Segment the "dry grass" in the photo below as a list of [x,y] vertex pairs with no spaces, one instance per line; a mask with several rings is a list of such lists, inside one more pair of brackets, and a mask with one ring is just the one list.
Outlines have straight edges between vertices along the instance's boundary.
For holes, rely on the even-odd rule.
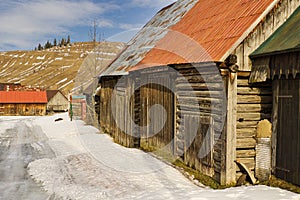
[[[20,83],[23,85],[35,87],[41,87],[45,89],[59,89],[65,94],[66,94],[73,89],[75,85],[80,85],[93,79],[96,80],[95,78],[106,65],[121,51],[124,46],[124,43],[116,43],[106,42],[98,43],[96,49],[94,43],[90,42],[81,42],[79,43],[75,43],[68,46],[60,47],[55,47],[50,49],[39,51],[20,51],[0,52],[0,82],[5,83]],[[94,68],[97,63],[96,71],[89,69]],[[98,58],[99,62],[95,62],[97,56]]]

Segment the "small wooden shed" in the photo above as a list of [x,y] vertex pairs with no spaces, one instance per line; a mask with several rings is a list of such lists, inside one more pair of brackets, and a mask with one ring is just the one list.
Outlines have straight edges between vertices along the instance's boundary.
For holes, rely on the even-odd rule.
[[272,84],[270,80],[264,83],[249,83],[252,64],[249,55],[261,45],[294,11],[299,6],[300,1],[278,0],[240,1],[233,0],[223,1],[212,1],[180,0],[158,12],[140,31],[128,44],[127,48],[115,59],[101,75],[99,83],[101,87],[99,100],[100,126],[112,135],[115,141],[129,147],[137,146],[151,150],[162,149],[176,157],[180,157],[188,165],[224,184],[234,183],[244,173],[248,174],[254,180],[257,153],[256,148],[257,143],[256,136],[257,126],[261,120],[271,120],[272,106]]
[[300,104],[299,106],[300,98],[300,7],[299,7],[290,18],[265,42],[251,55],[254,65],[252,71],[251,82],[264,82],[267,78],[272,79],[273,91],[273,108],[272,121],[273,125],[272,138],[272,148],[273,152],[272,159],[272,169],[276,176],[282,179],[300,186],[300,120]]
[[6,115],[6,116],[10,115],[14,116],[15,115],[29,116],[38,115],[46,115],[47,96],[45,91],[0,91],[0,114],[2,115]]
[[67,111],[69,106],[69,102],[66,96],[59,90],[47,90],[47,101],[48,99],[47,108],[47,112],[63,112]]

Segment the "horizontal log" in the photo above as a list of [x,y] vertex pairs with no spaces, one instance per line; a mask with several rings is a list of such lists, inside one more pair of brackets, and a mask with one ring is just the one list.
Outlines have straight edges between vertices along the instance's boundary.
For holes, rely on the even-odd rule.
[[254,138],[252,137],[256,136],[256,128],[244,128],[242,129],[237,129],[237,138]]
[[265,82],[250,84],[248,83],[248,79],[238,79],[237,82],[238,88],[239,86],[241,87],[245,86],[250,87],[268,87],[270,88],[272,84],[269,82]]
[[182,69],[178,70],[179,73],[185,75],[209,75],[207,74],[215,75],[216,73],[220,74],[219,70],[215,68],[209,67],[205,68],[199,68],[195,69],[195,68]]
[[181,97],[179,96],[195,97],[208,97],[221,98],[223,96],[225,99],[225,93],[224,93],[221,91],[211,91],[207,90],[199,91],[189,91],[191,90],[185,91],[181,90],[176,92],[176,96],[177,96]]
[[224,84],[220,83],[208,83],[210,84],[202,83],[188,83],[190,84],[183,83],[179,83],[181,84],[176,84],[176,87],[177,91],[184,90],[192,91],[197,90],[204,90],[221,91],[226,91]]
[[244,87],[238,87],[237,90],[237,94],[244,95],[268,95],[272,96],[272,88],[260,88]]
[[236,141],[236,147],[237,149],[242,148],[255,148],[256,144],[256,142],[255,138],[237,138]]
[[254,114],[254,112],[271,113],[272,111],[272,104],[270,103],[268,104],[238,104],[237,107],[237,112],[240,113],[251,112],[249,113],[253,112]]
[[252,158],[256,156],[256,151],[253,149],[249,149],[245,150],[238,150],[236,151],[236,155],[237,159],[248,158]]
[[246,121],[260,121],[264,119],[269,119],[271,118],[271,114],[259,113],[237,113],[237,121],[241,122]]
[[219,98],[205,97],[196,97],[184,96],[181,96],[177,97],[179,103],[185,102],[198,103],[198,102],[200,103],[204,102],[202,103],[214,103],[214,105],[219,104],[217,105],[224,103],[225,103],[223,99]]
[[179,76],[178,79],[177,77],[175,82],[178,84],[181,83],[223,83],[223,81],[219,74],[217,75],[203,76],[199,75],[195,75]]
[[251,95],[238,95],[237,98],[237,102],[238,104],[242,104],[242,103],[244,104],[251,103],[253,104],[258,103],[256,104],[261,103],[269,103],[271,104],[273,100],[273,97],[271,96],[267,96]]
[[257,121],[245,121],[241,122],[237,121],[237,125],[236,125],[237,127],[237,131],[238,129],[249,128],[256,128],[258,123]]

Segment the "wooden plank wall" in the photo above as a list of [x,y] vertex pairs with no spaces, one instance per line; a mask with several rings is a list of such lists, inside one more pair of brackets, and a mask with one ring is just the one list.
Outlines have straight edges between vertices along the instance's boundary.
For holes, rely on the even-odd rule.
[[46,114],[46,104],[0,104],[0,115],[9,116],[9,115],[16,116],[14,115],[29,116],[42,116]]
[[[179,155],[184,152],[183,158],[185,163],[203,173],[212,177],[218,181],[221,179],[222,157],[225,152],[222,151],[225,141],[220,138],[216,130],[221,130],[222,118],[222,105],[221,92],[224,86],[218,81],[221,74],[216,74],[216,70],[212,70],[215,66],[209,65],[197,70],[190,65],[186,65],[184,66],[177,66],[176,69],[182,75],[177,77],[176,82],[177,107],[176,114],[176,136],[175,143],[176,150]],[[202,145],[209,147],[209,144],[203,144],[203,139],[207,134],[211,134],[217,139],[214,147],[207,156],[203,158],[199,158],[199,150]],[[199,71],[208,78],[205,80],[199,73]],[[197,133],[194,139],[190,137],[194,137],[191,133],[195,131]],[[216,108],[212,114],[212,105]],[[210,91],[207,87],[208,83],[210,86]],[[200,123],[198,127],[195,124]],[[212,125],[210,129],[208,125]]]
[[[256,150],[255,152],[256,140],[256,129],[258,122],[264,119],[271,121],[272,105],[272,86],[271,82],[258,83],[249,85],[247,77],[238,77],[237,102],[237,124],[236,155],[236,159],[245,164],[252,172],[254,175],[255,162]],[[242,175],[241,170],[237,165],[236,172],[237,179]]]
[[[154,150],[163,150],[173,154],[173,143],[172,141],[174,137],[174,95],[172,91],[172,87],[173,87],[171,75],[167,72],[150,72],[152,73],[143,74],[141,78],[142,84],[140,91],[141,109],[140,115],[141,123],[142,127],[146,127],[148,128],[142,128],[141,132],[141,139],[140,146],[145,149],[153,151]],[[149,109],[156,104],[163,106],[166,112],[164,116],[157,113],[151,113]],[[163,127],[160,131],[159,127]],[[165,117],[165,124],[163,124]]]
[[139,138],[134,135],[136,130],[134,130],[135,114],[135,95],[130,96],[132,90],[134,86],[133,80],[129,77],[124,78],[116,77],[115,78],[105,79],[101,82],[100,103],[100,126],[113,137],[114,141],[126,147],[136,147],[139,143]]

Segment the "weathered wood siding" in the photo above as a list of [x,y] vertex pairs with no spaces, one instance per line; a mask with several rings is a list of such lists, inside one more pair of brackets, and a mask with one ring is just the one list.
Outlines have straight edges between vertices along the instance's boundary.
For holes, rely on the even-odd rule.
[[275,78],[274,83],[274,88],[278,88],[278,92],[276,96],[276,110],[274,110],[274,115],[276,115],[276,134],[276,146],[275,153],[276,159],[274,172],[277,177],[297,185],[300,185],[300,163],[295,161],[299,161],[300,150],[299,146],[300,142],[300,124],[299,119],[300,111],[299,100],[300,92],[299,94],[300,83],[299,74],[295,80],[291,74],[287,80],[285,76],[280,79]]
[[134,123],[136,122],[135,117],[135,95],[130,95],[132,90],[134,86],[134,81],[129,77],[123,77],[105,78],[101,81],[100,104],[100,126],[113,137],[115,142],[127,147],[136,147],[139,143],[135,128]]
[[300,0],[282,0],[278,5],[274,7],[274,8],[259,24],[247,37],[246,39],[239,44],[237,48],[232,52],[227,52],[237,55],[238,61],[237,65],[239,66],[239,70],[246,71],[251,71],[252,63],[249,57],[249,55],[261,45],[270,35],[276,31],[278,27],[282,25],[294,11],[298,8],[300,4]]
[[[175,141],[176,153],[179,155],[183,154],[184,161],[187,165],[192,167],[207,175],[213,177],[220,182],[222,167],[224,164],[222,159],[226,152],[223,151],[224,143],[223,136],[220,137],[220,129],[222,129],[222,90],[224,89],[224,85],[220,83],[220,74],[211,69],[217,67],[211,64],[206,66],[202,66],[201,69],[195,69],[192,65],[178,66],[176,68],[181,75],[176,78],[176,95],[177,99],[176,118],[176,132]],[[212,149],[208,150],[208,154],[204,157],[200,158],[199,153],[200,148],[211,148],[212,138],[216,138],[216,142]],[[211,137],[210,141],[203,139],[208,136],[209,133]],[[212,106],[214,106],[214,112],[212,112]],[[192,134],[196,132],[196,136]],[[205,75],[207,78],[203,79]]]
[[[140,131],[141,137],[140,146],[145,149],[152,150],[162,150],[173,154],[174,123],[174,95],[172,91],[174,86],[173,81],[172,74],[166,71],[160,72],[161,71],[156,72],[151,70],[146,72],[141,75],[140,101],[141,102],[140,113],[141,127]],[[159,109],[159,110],[154,111],[155,108],[153,107],[158,105],[162,108],[155,107]]]
[[47,111],[66,111],[68,108],[69,103],[65,96],[63,96],[63,94],[59,92],[47,103]]
[[[256,143],[256,130],[258,122],[264,119],[271,121],[272,105],[272,86],[271,81],[262,83],[252,84],[248,84],[248,77],[239,77],[237,83],[238,86],[237,91],[237,123],[236,154],[236,159],[245,164],[252,172],[254,175],[256,153],[255,149]],[[241,172],[242,170],[237,165],[237,179],[242,174]]]
[[103,77],[101,80],[100,84],[101,84],[100,98],[99,109],[99,118],[100,127],[106,132],[110,134],[112,134],[114,130],[115,126],[115,121],[112,115],[111,106],[112,102],[111,101],[114,88],[117,82],[117,78],[107,78]]
[[42,116],[46,114],[46,104],[0,104],[0,115],[11,116],[9,115],[16,116],[14,115],[29,116]]

